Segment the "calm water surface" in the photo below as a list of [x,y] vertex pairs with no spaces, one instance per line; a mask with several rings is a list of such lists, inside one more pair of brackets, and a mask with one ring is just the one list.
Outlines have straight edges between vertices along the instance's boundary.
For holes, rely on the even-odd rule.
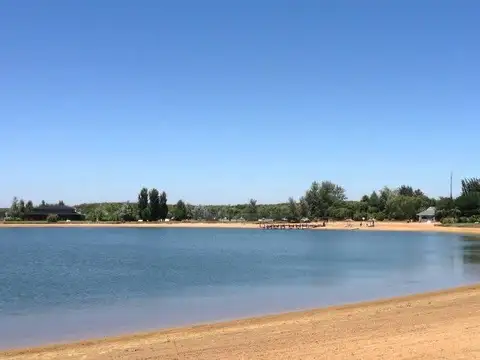
[[421,233],[336,231],[270,231],[225,229],[89,229],[10,228],[0,230],[0,349],[147,330],[165,327],[309,308],[445,288],[480,281],[480,242],[478,238],[449,234]]

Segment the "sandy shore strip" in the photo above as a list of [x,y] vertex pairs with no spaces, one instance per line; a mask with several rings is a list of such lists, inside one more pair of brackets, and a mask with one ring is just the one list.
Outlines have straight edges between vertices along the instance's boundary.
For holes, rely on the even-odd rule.
[[174,360],[255,359],[273,360],[292,359],[466,359],[480,359],[480,284],[456,289],[377,301],[233,321],[209,325],[201,325],[142,334],[21,350],[0,353],[0,359],[156,359]]
[[[243,229],[260,229],[259,224],[242,222],[167,222],[145,223],[140,222],[122,223],[91,223],[85,222],[77,223],[73,222],[67,223],[19,223],[0,223],[0,228],[29,227],[55,227],[53,228],[70,227],[113,228],[213,228],[226,229],[230,228]],[[339,221],[328,223],[325,228],[321,227],[312,230],[338,230],[373,231],[410,231],[433,232],[459,233],[464,234],[480,234],[480,227],[448,227],[436,226],[430,223],[385,222],[377,222],[374,227],[360,226],[360,222],[348,222]]]

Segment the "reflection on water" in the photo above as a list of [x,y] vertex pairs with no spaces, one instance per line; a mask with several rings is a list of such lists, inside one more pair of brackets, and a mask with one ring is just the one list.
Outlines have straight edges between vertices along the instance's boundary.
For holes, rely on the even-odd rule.
[[480,263],[480,236],[462,236],[461,239],[463,243],[463,254],[465,263],[472,263],[476,264]]
[[45,229],[0,229],[0,347],[22,346],[172,326],[308,308],[439,289],[480,281],[480,239],[452,234],[384,232],[320,231],[271,231],[224,229]]
[[461,239],[462,247],[463,265],[465,276],[475,278],[480,275],[480,267],[478,266],[480,263],[480,236],[462,236]]

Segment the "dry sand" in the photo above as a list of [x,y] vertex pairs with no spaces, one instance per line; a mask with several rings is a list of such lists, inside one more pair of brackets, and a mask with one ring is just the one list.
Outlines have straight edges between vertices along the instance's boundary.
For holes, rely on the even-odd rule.
[[[142,222],[111,224],[113,223],[86,223],[88,222],[78,223],[73,222],[69,223],[56,223],[52,224],[46,223],[0,223],[0,228],[23,227],[107,227],[130,228],[226,228],[259,229],[259,225],[254,223],[230,222],[178,222],[140,223]],[[434,232],[462,233],[465,234],[480,234],[480,227],[446,227],[436,226],[431,223],[382,222],[376,222],[374,227],[360,226],[360,222],[355,222],[347,223],[339,220],[338,222],[328,223],[325,228],[317,228],[314,230],[338,230],[353,229],[363,231],[411,231]]]
[[170,360],[261,359],[268,360],[297,359],[433,359],[480,359],[480,285],[439,292],[365,303],[227,322],[223,323],[182,328],[163,331],[62,345],[0,353],[0,359],[161,359]]

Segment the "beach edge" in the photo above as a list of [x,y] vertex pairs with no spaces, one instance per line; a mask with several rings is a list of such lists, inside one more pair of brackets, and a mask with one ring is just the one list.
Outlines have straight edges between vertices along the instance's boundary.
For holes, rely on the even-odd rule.
[[145,332],[138,332],[106,337],[74,341],[66,343],[52,344],[47,344],[38,346],[13,349],[8,349],[0,350],[0,358],[5,359],[26,355],[32,356],[33,355],[38,356],[46,353],[66,351],[83,348],[93,347],[101,345],[124,343],[134,341],[163,338],[168,339],[174,339],[175,335],[184,334],[199,334],[204,332],[219,331],[225,331],[232,328],[259,326],[281,322],[299,321],[308,317],[325,315],[334,312],[358,312],[373,307],[394,306],[398,306],[404,303],[408,303],[430,299],[433,301],[443,296],[467,294],[473,292],[480,293],[480,283],[473,284],[452,288],[393,297],[379,299],[303,310],[236,319],[232,320],[185,326],[168,328]]

